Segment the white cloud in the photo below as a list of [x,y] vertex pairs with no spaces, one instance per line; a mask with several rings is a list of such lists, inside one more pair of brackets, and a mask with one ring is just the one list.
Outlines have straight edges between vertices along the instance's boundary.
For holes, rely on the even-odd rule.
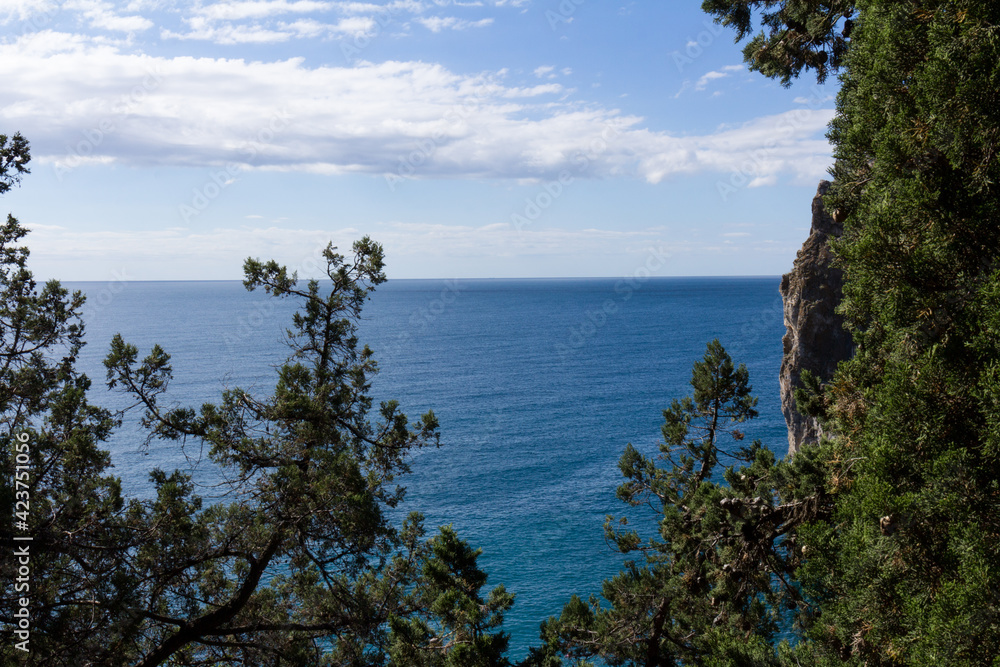
[[494,18],[487,18],[476,21],[471,21],[457,18],[457,17],[422,17],[415,20],[433,32],[439,32],[445,29],[456,30],[463,30],[473,28],[484,27],[490,25],[494,22]]
[[308,37],[346,35],[354,36],[355,35],[370,34],[376,27],[376,21],[369,17],[349,17],[341,19],[334,24],[323,24],[313,20],[301,20],[288,24],[283,24],[282,28],[289,28],[295,31],[299,37]]
[[776,174],[772,173],[760,175],[754,178],[749,182],[747,187],[753,188],[776,185],[778,181]]
[[796,104],[808,105],[814,107],[820,104],[823,104],[836,99],[834,95],[826,95],[821,97],[815,94],[811,97],[807,97],[801,96],[797,97],[792,101]]
[[272,16],[293,13],[306,13],[328,11],[335,7],[334,3],[312,0],[257,0],[249,1],[220,2],[200,6],[193,9],[196,14],[211,20],[227,20],[260,19]]
[[712,80],[728,77],[727,73],[719,71],[710,71],[699,78],[695,86],[695,90],[704,90],[707,84]]
[[53,11],[57,5],[53,0],[0,0],[0,24],[6,24],[13,20],[26,21],[34,17]]
[[250,43],[275,43],[284,42],[294,38],[312,38],[345,35],[351,36],[368,33],[375,27],[375,21],[368,17],[349,17],[340,19],[337,23],[322,23],[313,19],[301,19],[291,22],[279,22],[270,28],[258,24],[240,25],[229,23],[215,24],[201,18],[194,18],[187,21],[191,29],[185,33],[178,33],[165,29],[161,31],[161,38],[166,39],[209,41],[219,44],[228,45]]
[[[157,57],[127,53],[112,44],[46,31],[0,46],[0,121],[18,128],[32,141],[35,160],[67,169],[84,161],[223,167],[234,162],[246,168],[337,174],[358,172],[396,177],[552,179],[565,169],[583,177],[636,177],[655,183],[681,173],[747,171],[756,185],[774,182],[780,173],[808,180],[821,177],[829,163],[829,146],[822,134],[833,110],[800,109],[699,136],[681,137],[642,128],[640,118],[611,109],[561,99],[567,92],[556,83],[521,88],[504,85],[505,72],[462,75],[428,62],[361,63],[354,67],[307,67],[302,59],[266,62],[219,58]],[[277,39],[264,31],[229,35],[233,39]],[[319,29],[313,23],[288,24],[287,31]]]
[[252,26],[225,24],[218,27],[212,26],[200,21],[192,21],[192,30],[186,33],[178,33],[165,29],[161,31],[161,39],[169,39],[210,41],[219,44],[229,45],[238,44],[255,44],[284,42],[291,38],[295,33],[288,30],[272,30],[257,25]]
[[536,77],[541,78],[548,76],[552,79],[556,75],[552,74],[556,68],[552,66],[538,66],[533,72]]
[[[224,0],[190,8],[182,20],[191,28],[186,32],[163,28],[161,38],[172,39],[210,41],[222,45],[283,42],[292,39],[307,39],[321,37],[354,36],[377,33],[377,29],[399,20],[405,33],[411,18],[435,33],[447,30],[463,30],[491,25],[495,19],[468,20],[450,16],[427,16],[427,11],[443,7],[478,8],[484,6],[480,1],[461,2],[434,0],[396,0],[386,3],[326,0]],[[319,21],[316,16],[331,13],[341,15],[335,22]],[[79,2],[93,2],[98,0],[75,0]]]
[[63,4],[63,8],[80,12],[87,19],[92,27],[104,30],[129,33],[144,31],[154,26],[153,22],[143,17],[135,15],[129,16],[119,16],[111,3],[98,0],[71,0]]
[[393,15],[403,13],[420,14],[430,7],[427,4],[418,0],[395,0],[385,4],[380,4],[365,2],[356,2],[352,1],[336,2],[336,11],[346,14],[386,14]]
[[[691,84],[690,80],[685,80],[678,92],[674,95],[674,99],[678,98],[685,92],[693,87],[697,91],[703,91],[711,81],[729,77],[732,72],[743,71],[744,65],[730,65],[722,67],[721,70],[707,72],[699,78],[695,84]],[[717,90],[714,95],[720,94]]]

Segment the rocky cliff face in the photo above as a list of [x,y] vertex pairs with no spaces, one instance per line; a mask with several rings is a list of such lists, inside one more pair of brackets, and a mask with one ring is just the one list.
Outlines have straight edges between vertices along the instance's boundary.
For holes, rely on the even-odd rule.
[[812,204],[812,222],[811,233],[798,254],[791,272],[783,276],[780,289],[784,304],[784,321],[787,331],[783,339],[783,359],[779,378],[782,408],[788,427],[789,453],[793,454],[803,445],[817,442],[822,431],[815,419],[798,413],[795,408],[794,391],[800,385],[800,374],[806,368],[825,382],[831,378],[839,361],[850,358],[853,352],[853,345],[849,334],[843,327],[843,319],[833,311],[842,298],[843,274],[833,266],[828,240],[841,234],[842,228],[825,209],[821,198],[828,190],[830,183],[822,180]]

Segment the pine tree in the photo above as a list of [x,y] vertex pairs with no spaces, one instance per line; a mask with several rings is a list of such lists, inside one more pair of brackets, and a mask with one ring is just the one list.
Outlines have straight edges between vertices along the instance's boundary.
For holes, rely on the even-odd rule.
[[[843,366],[825,393],[802,398],[830,420],[834,437],[824,466],[835,508],[830,520],[802,527],[800,540],[809,554],[798,572],[804,594],[821,606],[822,619],[807,626],[812,661],[818,664],[994,665],[1000,652],[1000,522],[998,447],[1000,420],[1000,230],[997,192],[1000,115],[1000,6],[984,0],[890,2],[886,0],[860,0],[852,5],[858,16],[840,64],[843,84],[830,134],[835,149],[834,182],[826,205],[844,225],[844,236],[834,247],[846,279],[842,310],[857,346],[856,358]],[[813,7],[834,9],[833,3],[786,2],[706,2],[705,8],[721,15],[744,36],[752,22],[751,8],[770,9],[771,38],[778,37],[775,20]],[[784,64],[759,63],[755,68],[786,83],[811,64],[807,54],[790,52]],[[760,37],[746,51],[748,63],[761,54]]]
[[816,635],[838,654],[873,664],[990,665],[1000,652],[1000,506],[997,441],[1000,355],[1000,199],[998,193],[1000,125],[1000,7],[991,2],[880,2],[863,2],[831,133],[837,159],[831,205],[844,221],[844,236],[835,248],[847,277],[843,310],[859,348],[855,359],[844,368],[829,397],[840,437],[838,461],[853,463],[833,468],[848,482],[838,504],[838,524],[845,527],[835,535],[822,584],[835,592],[827,609],[829,633]]
[[786,88],[804,70],[814,70],[818,81],[823,84],[829,74],[838,72],[842,66],[854,25],[855,0],[703,0],[702,9],[715,17],[716,22],[735,30],[737,42],[751,36],[755,29],[755,20],[759,20],[761,29],[744,47],[744,60],[750,69],[780,80]]
[[[746,366],[736,367],[717,339],[708,345],[704,359],[694,364],[692,375],[693,394],[664,409],[660,454],[654,460],[628,445],[619,464],[626,481],[618,489],[618,498],[633,507],[653,509],[658,530],[646,538],[625,519],[608,518],[605,527],[609,542],[624,555],[636,554],[639,559],[626,561],[623,572],[602,584],[601,598],[572,598],[558,618],[552,618],[542,625],[543,646],[534,649],[524,665],[540,667],[598,659],[610,665],[657,667],[678,665],[779,664],[773,647],[779,628],[788,628],[795,616],[803,624],[816,612],[793,577],[803,558],[796,541],[796,528],[823,518],[829,510],[824,477],[810,454],[791,462],[779,461],[758,441],[743,447],[741,424],[757,416]],[[720,470],[721,460],[731,463]]]

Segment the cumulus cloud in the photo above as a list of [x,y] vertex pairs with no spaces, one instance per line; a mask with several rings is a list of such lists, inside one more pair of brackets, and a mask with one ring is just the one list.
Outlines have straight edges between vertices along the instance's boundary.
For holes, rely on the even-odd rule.
[[730,76],[732,72],[740,71],[744,70],[742,65],[731,65],[723,67],[721,70],[707,72],[699,78],[695,85],[695,90],[700,91],[704,90],[710,82],[717,79],[726,78]]
[[484,27],[493,24],[494,18],[489,18],[473,21],[461,19],[448,16],[450,17],[426,17],[416,18],[417,22],[436,33],[446,29],[455,30],[463,30],[472,28]]
[[[566,169],[589,177],[632,176],[656,183],[677,174],[710,171],[728,173],[752,162],[757,185],[772,181],[781,173],[811,178],[822,176],[829,161],[829,147],[822,135],[832,110],[799,109],[699,136],[676,136],[643,128],[641,118],[611,109],[572,101],[557,82],[525,88],[506,83],[507,72],[459,74],[437,64],[421,62],[362,62],[353,67],[309,67],[302,58],[265,62],[223,58],[157,57],[127,52],[112,43],[52,32],[40,32],[0,46],[0,118],[6,126],[17,127],[32,140],[36,159],[67,170],[87,160],[131,164],[214,166],[328,173],[362,172],[396,178],[477,178],[550,179]],[[315,30],[319,26],[293,23],[286,30]],[[241,37],[268,40],[268,33]]]
[[328,11],[334,8],[335,3],[312,0],[255,0],[251,1],[218,2],[197,7],[193,10],[197,15],[214,20],[229,20],[258,19],[290,13],[306,13]]
[[139,15],[121,16],[116,13],[111,3],[97,0],[71,0],[63,5],[64,9],[73,10],[82,14],[89,22],[92,27],[104,30],[130,33],[143,31],[153,27],[153,22]]

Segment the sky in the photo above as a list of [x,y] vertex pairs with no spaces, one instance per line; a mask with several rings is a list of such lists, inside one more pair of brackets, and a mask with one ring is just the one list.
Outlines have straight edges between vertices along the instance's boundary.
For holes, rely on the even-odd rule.
[[825,132],[834,111],[835,80],[821,87],[805,76],[788,89],[745,68],[735,34],[712,23],[697,0],[650,2],[615,0],[200,0],[66,0],[0,0],[0,133],[20,132],[32,143],[32,173],[0,203],[32,231],[26,239],[35,276],[68,280],[239,280],[245,257],[275,259],[304,275],[316,275],[319,252],[329,241],[347,253],[353,241],[367,235],[384,245],[389,278],[469,278],[627,276],[646,271],[661,275],[777,275],[787,272],[809,230],[811,199],[833,160]]

